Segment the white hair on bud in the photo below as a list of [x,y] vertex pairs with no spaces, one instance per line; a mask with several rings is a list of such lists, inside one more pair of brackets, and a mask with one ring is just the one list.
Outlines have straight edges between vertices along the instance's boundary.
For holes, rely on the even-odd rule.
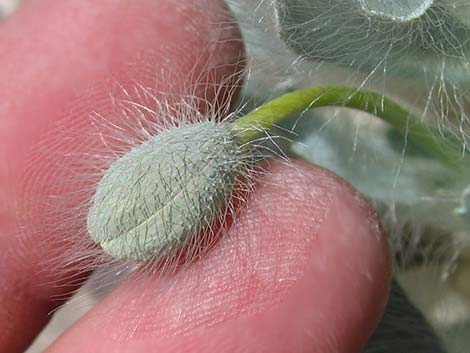
[[[217,84],[207,83],[214,68],[199,62],[185,83],[163,92],[137,82],[124,88],[119,82],[112,81],[110,95],[99,100],[100,105],[88,108],[82,103],[90,97],[96,99],[94,88],[76,102],[85,109],[68,108],[69,113],[43,136],[32,152],[24,174],[24,189],[20,201],[19,226],[23,233],[33,234],[38,239],[37,248],[40,254],[47,252],[48,256],[40,259],[37,272],[45,274],[54,271],[66,277],[61,283],[74,286],[83,282],[94,271],[93,292],[104,293],[128,276],[145,278],[150,273],[155,277],[167,277],[203,258],[237,221],[237,214],[266,170],[256,162],[273,155],[290,165],[273,136],[267,133],[250,143],[241,143],[235,138],[239,130],[229,124],[249,102],[242,103],[241,108],[233,110],[234,97],[239,91],[239,83],[248,73],[243,69],[225,77]],[[177,72],[159,72],[159,80],[169,81]]]
[[117,258],[145,261],[152,258],[159,259],[171,254],[188,242],[191,234],[196,235],[211,224],[220,212],[232,190],[238,176],[242,173],[243,153],[233,132],[227,124],[211,122],[202,122],[170,128],[156,135],[140,145],[135,147],[112,163],[98,184],[87,218],[87,227],[92,239],[99,244],[107,254]]

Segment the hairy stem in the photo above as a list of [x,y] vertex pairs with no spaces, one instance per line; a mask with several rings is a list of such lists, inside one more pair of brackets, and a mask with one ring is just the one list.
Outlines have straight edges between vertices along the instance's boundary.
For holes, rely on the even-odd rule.
[[233,122],[236,128],[240,130],[239,139],[243,144],[254,140],[261,136],[265,131],[279,124],[286,119],[310,109],[328,106],[334,106],[352,108],[372,114],[382,119],[401,132],[420,149],[447,165],[455,169],[461,169],[463,155],[458,143],[442,136],[438,130],[426,124],[396,103],[380,94],[341,86],[325,86],[302,89],[288,93],[265,104]]

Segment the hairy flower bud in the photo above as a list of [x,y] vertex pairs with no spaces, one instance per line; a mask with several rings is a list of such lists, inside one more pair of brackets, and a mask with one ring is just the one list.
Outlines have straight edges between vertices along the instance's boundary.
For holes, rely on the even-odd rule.
[[202,122],[168,129],[126,153],[112,164],[99,183],[87,219],[87,228],[92,239],[102,247],[105,252],[116,258],[140,260],[157,259],[170,254],[181,247],[193,235],[212,223],[222,208],[226,199],[230,195],[240,168],[241,154],[239,145],[228,125],[211,122]]

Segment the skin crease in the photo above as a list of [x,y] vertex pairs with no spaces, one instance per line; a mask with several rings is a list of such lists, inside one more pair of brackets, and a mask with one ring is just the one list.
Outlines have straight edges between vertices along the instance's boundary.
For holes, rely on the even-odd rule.
[[[235,225],[207,257],[170,278],[141,277],[138,282],[128,279],[69,330],[50,348],[48,352],[319,352],[359,352],[379,320],[388,294],[390,275],[390,262],[386,243],[370,206],[346,183],[330,173],[305,163],[295,162],[296,168],[272,161],[265,166],[270,173],[259,184],[242,211]],[[230,23],[221,1],[131,0],[74,1],[30,0],[18,13],[0,25],[0,46],[4,48],[0,57],[0,161],[0,169],[0,352],[22,352],[50,318],[48,312],[61,303],[50,297],[70,292],[71,287],[61,288],[66,273],[40,268],[39,260],[50,255],[60,241],[56,234],[19,232],[16,223],[17,198],[22,191],[25,167],[27,178],[47,178],[53,164],[48,153],[31,163],[29,152],[57,122],[78,131],[89,123],[86,116],[98,106],[102,112],[111,109],[104,100],[111,87],[107,83],[94,85],[112,76],[125,87],[132,87],[133,79],[166,92],[170,82],[156,74],[166,70],[177,73],[171,82],[171,90],[177,97],[179,84],[189,77],[197,77],[199,68],[193,63],[209,60],[214,68],[206,81],[216,83],[239,69],[242,46],[238,31],[228,24],[214,55],[206,56],[202,50],[210,45],[215,34],[207,23]],[[50,248],[35,248],[38,237],[50,240]],[[72,114],[64,120],[64,111],[72,104],[80,114]],[[32,209],[33,219],[41,219],[47,210]],[[47,190],[34,189],[36,199],[46,198]],[[226,98],[209,94],[208,98],[227,104]],[[72,146],[75,151],[83,152],[87,146]],[[26,229],[37,228],[33,222]],[[208,91],[203,86],[200,95]]]

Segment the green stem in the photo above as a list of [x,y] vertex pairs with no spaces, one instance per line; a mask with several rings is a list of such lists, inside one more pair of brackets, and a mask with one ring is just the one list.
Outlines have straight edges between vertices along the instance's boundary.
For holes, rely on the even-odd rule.
[[379,94],[347,87],[335,86],[326,86],[302,89],[286,94],[263,105],[244,116],[232,122],[239,131],[239,138],[242,143],[247,143],[260,137],[265,131],[279,124],[286,119],[309,109],[330,106],[336,106],[352,108],[367,112],[381,118],[407,136],[416,146],[450,167],[457,169],[461,168],[462,153],[457,143],[444,139],[437,130],[419,120],[419,119],[396,103]]

